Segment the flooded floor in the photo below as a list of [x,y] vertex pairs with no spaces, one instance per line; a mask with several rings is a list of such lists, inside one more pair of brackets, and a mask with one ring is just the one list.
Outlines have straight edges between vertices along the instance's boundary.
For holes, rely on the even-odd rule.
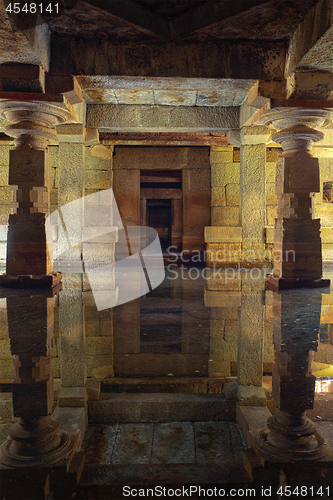
[[[25,290],[0,289],[1,357],[0,380],[0,440],[5,442],[11,425],[23,414],[32,419],[51,414],[64,430],[81,429],[81,446],[87,457],[81,481],[96,498],[104,498],[106,485],[129,483],[179,484],[188,481],[194,484],[235,483],[244,484],[251,481],[243,465],[243,450],[251,445],[245,430],[236,424],[236,399],[242,407],[260,408],[261,413],[260,426],[265,427],[269,413],[276,414],[279,409],[293,415],[299,411],[306,412],[328,444],[333,446],[333,338],[330,331],[333,320],[333,294],[329,288],[289,290],[278,292],[266,291],[263,276],[245,271],[219,274],[205,268],[172,265],[166,268],[166,277],[162,284],[146,295],[111,309],[97,309],[94,296],[84,274],[63,274],[63,289],[55,294],[40,290]],[[326,269],[324,277],[333,279],[333,270]],[[78,498],[91,498],[81,490],[77,490]],[[239,393],[238,386],[256,389]],[[87,418],[90,423],[82,443]]]

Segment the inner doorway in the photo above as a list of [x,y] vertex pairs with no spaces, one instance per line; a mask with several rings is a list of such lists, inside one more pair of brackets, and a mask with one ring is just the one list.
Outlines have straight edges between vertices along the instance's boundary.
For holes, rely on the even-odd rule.
[[141,225],[145,225],[153,228],[157,231],[163,251],[171,247],[180,251],[182,243],[183,211],[182,186],[182,170],[176,170],[160,171],[152,170],[140,170],[140,215]]
[[171,199],[147,199],[146,205],[147,209],[147,226],[154,228],[157,232],[159,236],[162,249],[166,249],[171,246],[172,222],[171,203]]

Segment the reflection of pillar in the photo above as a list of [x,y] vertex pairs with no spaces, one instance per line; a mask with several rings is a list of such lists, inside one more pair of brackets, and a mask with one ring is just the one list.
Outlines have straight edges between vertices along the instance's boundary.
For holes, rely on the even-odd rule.
[[6,274],[1,277],[0,283],[7,286],[32,287],[36,286],[51,287],[57,284],[61,278],[61,274],[53,272],[51,248],[48,247],[45,223],[50,207],[51,171],[47,141],[54,138],[56,134],[52,127],[71,118],[71,114],[62,102],[54,103],[43,101],[18,101],[5,100],[0,103],[0,115],[13,124],[4,129],[8,135],[15,138],[15,149],[10,151],[9,172],[9,184],[14,187],[14,198],[15,212],[9,218],[9,224],[7,244]]
[[[62,291],[59,298],[60,303],[59,312],[59,324],[61,352],[61,375],[63,388],[72,387],[79,387],[84,388],[86,383],[86,351],[85,340],[84,317],[84,307],[82,304],[82,291],[75,288],[69,288]],[[78,277],[78,280],[82,279],[80,275],[72,275]]]
[[8,324],[12,353],[14,357],[15,376],[12,387],[14,415],[19,420],[11,427],[9,436],[0,449],[0,469],[12,468],[19,469],[30,467],[47,467],[64,460],[70,460],[73,455],[79,436],[59,430],[59,423],[51,419],[53,400],[53,375],[51,367],[51,341],[53,332],[54,310],[53,292],[35,293],[21,291],[16,293],[12,292],[7,294],[7,302]]
[[273,370],[273,396],[278,413],[268,419],[267,429],[254,433],[253,438],[255,447],[263,461],[284,462],[302,460],[317,460],[333,458],[332,452],[321,436],[317,433],[315,424],[306,417],[306,410],[313,408],[315,385],[315,378],[311,373],[311,363],[313,351],[317,349],[317,341],[320,322],[321,292],[317,292],[304,290],[299,292],[296,296],[287,291],[274,294],[274,314],[273,325],[275,352],[275,364]]
[[282,157],[276,165],[276,193],[278,197],[278,217],[276,221],[274,244],[274,270],[267,282],[272,289],[287,288],[301,286],[329,286],[329,280],[322,280],[322,263],[320,229],[320,220],[314,218],[314,201],[313,192],[320,192],[319,165],[318,159],[312,157],[311,152],[312,143],[321,139],[324,135],[315,129],[327,125],[328,111],[318,109],[284,108],[270,110],[259,120],[263,123],[272,126],[280,131],[273,136],[273,140],[280,144],[283,149]]
[[266,406],[266,399],[264,391],[262,387],[263,367],[264,318],[264,289],[263,275],[258,268],[257,272],[259,279],[247,275],[248,270],[244,270],[245,274],[242,279],[242,287],[241,306],[239,310],[238,325],[238,354],[237,373],[238,391],[237,395],[240,405],[251,406]]

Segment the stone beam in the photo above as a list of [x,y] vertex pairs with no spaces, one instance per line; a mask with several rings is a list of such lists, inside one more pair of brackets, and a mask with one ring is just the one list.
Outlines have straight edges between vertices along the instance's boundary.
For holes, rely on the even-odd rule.
[[285,43],[277,43],[261,41],[240,41],[233,43],[228,40],[221,40],[217,43],[206,43],[200,42],[180,45],[172,43],[113,43],[108,37],[104,40],[64,36],[52,34],[52,61],[49,73],[61,75],[118,75],[156,77],[220,78],[279,80],[283,79],[283,70],[286,53]]
[[303,20],[299,25],[293,37],[290,42],[286,61],[285,72],[286,77],[295,70],[296,67],[301,64],[302,59],[325,33],[329,29],[333,22],[333,0],[319,0],[311,10],[307,14]]
[[109,132],[103,133],[99,134],[100,140],[104,145],[139,145],[165,146],[169,145],[186,146],[220,146],[227,145],[227,133],[162,133],[164,132],[153,133],[149,132],[145,133],[139,132]]
[[120,105],[94,104],[87,107],[86,127],[97,128],[102,131],[125,132],[225,132],[231,129],[238,129],[239,125],[240,107],[200,107],[144,105]]
[[333,74],[326,72],[305,71],[307,72],[295,72],[290,74],[287,79],[286,86],[286,99],[310,99],[331,100],[333,96]]
[[[49,71],[51,54],[51,35],[46,23],[43,20],[38,13],[30,13],[20,12],[19,14],[7,12],[10,23],[14,31],[19,31],[23,33],[35,53],[39,59],[45,71]],[[0,0],[2,4],[6,7],[10,4],[10,0]]]
[[41,92],[45,92],[45,73],[41,66],[29,64],[19,64],[2,64],[0,67],[0,89],[6,91]]

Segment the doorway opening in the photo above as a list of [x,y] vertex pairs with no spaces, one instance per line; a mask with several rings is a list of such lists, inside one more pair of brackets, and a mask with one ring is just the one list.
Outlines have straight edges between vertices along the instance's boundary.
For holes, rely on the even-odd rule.
[[182,197],[182,170],[176,170],[161,171],[151,170],[141,170],[140,175],[141,222],[141,225],[146,225],[155,229],[158,233],[163,251],[167,250],[171,246],[178,250],[181,250],[182,240],[182,224],[183,213],[182,206],[183,202]]
[[154,228],[157,232],[159,236],[162,249],[167,249],[171,244],[171,239],[172,223],[171,219],[172,215],[171,208],[171,199],[147,199],[146,203],[147,213],[147,226]]

